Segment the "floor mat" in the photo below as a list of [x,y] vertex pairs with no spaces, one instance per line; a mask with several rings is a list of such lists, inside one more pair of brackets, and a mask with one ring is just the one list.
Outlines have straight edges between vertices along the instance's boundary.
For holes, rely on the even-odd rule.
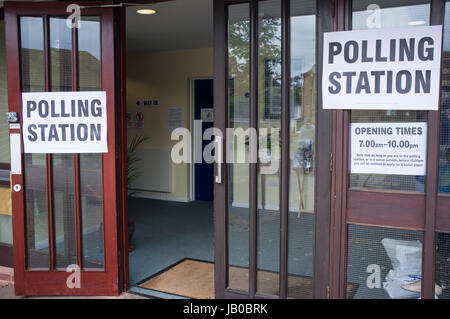
[[[186,258],[172,265],[160,272],[138,283],[139,287],[191,298],[198,299],[210,299],[214,298],[214,264],[210,262]],[[312,277],[292,275],[288,279],[288,296],[293,298],[304,299],[311,298],[312,286]],[[266,294],[278,295],[279,291],[279,274],[271,271],[258,271],[258,292]],[[248,290],[248,269],[241,267],[230,267],[230,285],[233,289]],[[348,298],[352,298],[357,289],[358,284],[348,283],[347,288]]]

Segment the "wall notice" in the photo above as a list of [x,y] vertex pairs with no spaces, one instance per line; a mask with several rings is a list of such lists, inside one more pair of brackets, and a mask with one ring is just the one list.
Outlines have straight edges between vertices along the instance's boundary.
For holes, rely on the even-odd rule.
[[404,110],[438,110],[439,101],[442,26],[433,26],[332,32],[324,33],[322,86],[323,104],[323,109],[381,109]]
[[425,175],[426,169],[426,149],[427,123],[423,122],[411,122],[407,123],[352,123],[350,127],[351,131],[351,150],[350,154],[351,158],[351,173],[368,174],[412,175],[419,176]]
[[174,130],[178,128],[182,127],[183,123],[182,121],[183,117],[183,109],[180,107],[170,107],[168,108],[167,109],[167,129],[170,135],[170,133]]
[[50,92],[22,93],[22,108],[24,153],[103,153],[108,151],[107,142],[107,115],[106,92]]

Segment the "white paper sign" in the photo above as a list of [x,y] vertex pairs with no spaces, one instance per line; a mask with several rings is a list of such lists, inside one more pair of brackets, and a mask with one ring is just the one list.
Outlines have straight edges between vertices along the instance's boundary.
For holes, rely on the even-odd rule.
[[424,26],[403,28],[362,30],[324,33],[322,87],[323,109],[380,109],[403,110],[438,110],[439,101],[442,26]]
[[107,115],[106,92],[40,92],[36,93],[22,93],[22,106],[24,153],[103,153],[108,151],[107,142]]
[[22,174],[22,165],[21,158],[22,160],[21,147],[21,139],[20,134],[16,133],[12,133],[14,134],[10,134],[10,140],[11,168],[11,174],[18,174],[18,175]]
[[169,107],[167,110],[167,129],[169,133],[172,133],[172,131],[178,128],[182,127],[183,123],[182,121],[183,117],[183,109],[180,107]]
[[381,174],[404,175],[413,175],[420,176],[425,175],[426,169],[427,122],[411,122],[409,123],[352,123],[350,126],[351,132],[350,136],[351,140],[351,173],[360,174]]

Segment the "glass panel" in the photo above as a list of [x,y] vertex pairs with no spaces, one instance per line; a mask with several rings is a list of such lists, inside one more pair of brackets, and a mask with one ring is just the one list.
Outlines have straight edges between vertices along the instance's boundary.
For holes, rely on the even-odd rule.
[[44,57],[43,20],[39,17],[20,17],[21,55],[21,63],[22,85],[22,92],[40,92],[44,91],[45,78],[44,75]]
[[102,154],[80,154],[80,174],[81,196],[83,251],[83,268],[103,268],[104,263],[103,248],[104,250],[103,227],[103,204],[102,169]]
[[[43,154],[24,154],[25,180],[26,229],[27,251],[27,268],[49,268],[48,247],[49,243],[48,238],[48,212],[46,168],[46,156]],[[44,59],[43,22],[42,18],[34,17],[20,17],[20,24],[21,44],[22,92],[40,91],[44,91]]]
[[46,162],[46,158],[45,154],[24,154],[25,160],[25,194],[26,216],[27,257],[27,268],[49,268],[48,248],[49,246],[48,233],[48,214]]
[[[248,291],[249,284],[249,181],[248,146],[238,148],[240,144],[246,142],[235,138],[234,152],[236,163],[228,164],[228,247],[229,263],[228,288]],[[249,129],[249,99],[250,39],[249,4],[230,5],[228,9],[228,124],[230,128],[245,130]],[[238,161],[239,157],[245,157],[245,161]]]
[[[80,177],[81,199],[83,263],[83,268],[104,268],[104,262],[103,215],[103,200],[102,163],[102,154],[80,154]],[[100,17],[82,17],[78,37],[79,87],[80,91],[100,91],[101,89],[100,22]]]
[[55,238],[56,268],[65,268],[69,265],[76,264],[76,242],[75,229],[74,176],[74,159],[72,154],[53,154],[53,197],[55,233]]
[[[12,227],[11,204],[11,199],[9,187],[4,188],[0,188],[0,243],[12,244]],[[8,92],[7,83],[6,60],[5,23],[4,25],[4,20],[0,20],[0,115],[4,115],[8,110]],[[10,163],[9,140],[9,132],[7,120],[2,119],[0,122],[0,148],[3,152],[0,152],[0,163]],[[0,169],[0,182],[8,182],[10,178],[8,169]]]
[[440,163],[439,186],[439,193],[450,194],[450,1],[446,1],[445,13],[443,43],[443,51],[442,55],[443,59],[442,64],[442,86],[440,128],[441,132],[440,141]]
[[258,119],[259,136],[258,140],[259,146],[258,192],[257,235],[257,292],[266,294],[279,295],[279,268],[280,246],[279,176],[281,116],[281,1],[277,0],[259,1],[258,12]]
[[51,78],[50,76],[51,84],[51,91],[72,91],[72,34],[71,29],[67,27],[65,18],[50,18],[50,58]]
[[[74,196],[74,162],[72,154],[52,154],[53,182],[53,196],[54,216],[55,238],[55,259],[57,268],[65,268],[69,265],[76,263],[75,209]],[[72,34],[71,29],[67,27],[65,18],[49,18],[50,33],[50,87],[52,91],[72,91]]]
[[[381,28],[412,27],[415,25],[429,25],[430,6],[429,1],[410,0],[401,3],[384,0],[375,2],[381,9],[380,16]],[[424,192],[424,176],[387,175],[379,174],[350,174],[350,187],[355,188],[377,189]],[[399,122],[427,122],[427,115],[426,111],[406,111],[384,110],[373,110],[367,111],[353,110],[351,113],[351,122],[356,123],[367,122],[374,123]],[[368,29],[368,19],[373,12],[365,10],[374,1],[366,0],[353,1],[353,7],[352,26],[354,30]]]
[[420,283],[422,267],[422,249],[423,235],[422,231],[415,231],[354,225],[348,225],[348,236],[347,285],[347,298],[355,299],[420,298]]
[[450,233],[437,233],[436,236],[436,274],[435,279],[436,277],[435,295],[440,299],[450,299]]
[[92,16],[94,17],[81,17],[81,26],[78,30],[78,42],[79,84],[79,91],[97,91],[101,89],[101,38],[100,17]]
[[290,172],[289,205],[288,279],[288,298],[312,298],[313,249],[314,223],[315,140],[315,113],[316,75],[315,54],[316,48],[315,36],[316,10],[314,2],[291,0],[291,68],[290,91]]
[[[8,110],[8,99],[7,76],[6,50],[5,29],[5,25],[3,20],[0,20],[0,115],[4,115]],[[0,152],[0,163],[10,163],[9,146],[9,134],[8,123],[3,117],[0,123],[0,148],[3,152]],[[8,181],[9,179],[9,172],[8,174]]]
[[[12,215],[9,214],[4,211],[3,210],[0,214],[0,243],[12,245],[13,243],[13,236],[12,232],[13,228],[12,223]],[[9,189],[7,188],[5,189],[9,192]],[[10,196],[10,194],[9,193],[6,195]]]

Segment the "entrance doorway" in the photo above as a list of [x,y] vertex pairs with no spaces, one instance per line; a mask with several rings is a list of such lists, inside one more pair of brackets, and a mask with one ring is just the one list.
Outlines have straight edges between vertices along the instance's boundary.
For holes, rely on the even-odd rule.
[[[140,6],[126,8],[127,50],[127,118],[128,158],[136,159],[129,168],[137,177],[129,182],[128,213],[131,251],[129,251],[131,291],[158,297],[171,298],[214,298],[214,221],[213,200],[214,164],[204,162],[194,163],[189,156],[189,161],[179,163],[172,157],[172,148],[180,141],[173,131],[181,127],[190,132],[189,144],[201,150],[212,141],[202,141],[203,132],[213,126],[213,37],[212,0],[177,0],[152,4],[151,9],[157,12],[151,16],[138,13]],[[140,138],[143,142],[135,148],[130,148],[131,144]],[[198,125],[198,132],[193,128]]]

